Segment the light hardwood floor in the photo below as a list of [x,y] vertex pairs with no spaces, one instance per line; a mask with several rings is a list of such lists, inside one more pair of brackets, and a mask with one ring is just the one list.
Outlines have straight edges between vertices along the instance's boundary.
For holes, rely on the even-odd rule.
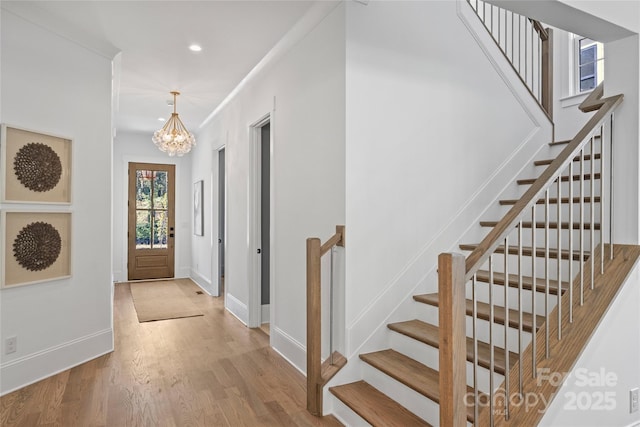
[[144,323],[138,323],[128,284],[116,284],[114,311],[115,351],[91,361],[0,398],[0,425],[4,427],[15,426],[59,426],[63,427],[108,426],[177,426],[340,426],[333,417],[317,418],[306,412],[305,378],[269,347],[268,336],[259,329],[248,329],[223,308],[222,299],[196,294],[199,288],[189,280],[178,280],[179,285],[204,312],[205,316]]

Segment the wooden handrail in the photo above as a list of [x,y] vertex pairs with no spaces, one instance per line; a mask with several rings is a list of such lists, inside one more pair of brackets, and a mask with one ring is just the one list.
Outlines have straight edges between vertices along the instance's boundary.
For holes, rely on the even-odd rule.
[[578,107],[582,112],[589,112],[594,111],[600,108],[604,103],[606,101],[601,99],[603,95],[604,91],[604,82],[601,82]]
[[321,247],[321,256],[327,252],[334,246],[339,246],[344,247],[344,226],[336,226],[336,233],[325,242]]
[[482,265],[503,241],[506,236],[514,229],[526,210],[536,203],[540,193],[552,184],[559,173],[564,170],[578,153],[583,143],[589,135],[611,111],[621,103],[624,95],[616,95],[600,100],[603,106],[591,118],[559,155],[499,222],[466,259],[466,270],[465,281],[469,281]]
[[312,415],[322,416],[323,399],[322,392],[323,387],[340,368],[346,364],[346,359],[336,351],[332,356],[333,364],[329,360],[323,363],[321,359],[322,350],[321,345],[321,257],[334,246],[345,247],[345,226],[339,224],[336,228],[336,233],[322,245],[319,238],[308,238],[306,242],[307,252],[307,353],[307,409]]

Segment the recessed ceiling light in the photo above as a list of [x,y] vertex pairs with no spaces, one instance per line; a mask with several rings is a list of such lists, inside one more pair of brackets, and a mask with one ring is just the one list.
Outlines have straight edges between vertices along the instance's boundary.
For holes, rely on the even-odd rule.
[[194,52],[200,52],[202,49],[201,45],[193,44],[189,46],[189,49]]
[[167,120],[161,117],[157,119],[159,120],[157,121],[162,121],[163,122]]

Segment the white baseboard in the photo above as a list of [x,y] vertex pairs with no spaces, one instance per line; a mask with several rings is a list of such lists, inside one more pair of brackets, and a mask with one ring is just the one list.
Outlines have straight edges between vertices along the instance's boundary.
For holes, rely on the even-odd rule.
[[306,347],[302,344],[286,333],[273,325],[271,325],[270,330],[271,345],[277,352],[304,375],[306,376]]
[[191,269],[190,277],[192,281],[205,291],[208,295],[213,296],[218,296],[216,291],[214,293],[214,287],[209,279],[208,279],[196,271]]
[[124,281],[124,277],[123,272],[119,270],[120,271],[113,271],[112,274],[112,282],[115,283],[122,282]]
[[248,309],[246,304],[239,300],[229,293],[226,293],[225,298],[225,306],[227,310],[237,318],[244,324],[247,325],[248,323]]
[[0,396],[1,396],[54,375],[110,352],[114,350],[113,329],[106,329],[101,331],[25,356],[3,363],[0,367]]
[[186,278],[190,277],[192,272],[191,267],[181,267],[179,268],[178,268],[176,273],[175,276],[177,278]]

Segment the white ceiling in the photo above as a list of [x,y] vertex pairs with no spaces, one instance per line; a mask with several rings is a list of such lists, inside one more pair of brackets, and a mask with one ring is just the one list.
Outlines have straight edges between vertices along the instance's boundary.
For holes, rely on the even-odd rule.
[[[30,9],[68,29],[73,28],[74,38],[82,37],[94,44],[110,45],[121,51],[118,100],[115,122],[117,131],[142,131],[151,133],[163,125],[159,118],[168,118],[173,108],[167,105],[171,90],[178,90],[177,110],[188,129],[193,132],[251,70],[307,11],[314,2],[308,1],[210,1],[113,1],[67,1],[3,2],[3,6],[14,2],[24,10],[25,3],[30,3]],[[200,53],[191,52],[188,48],[193,42],[203,47]]]

